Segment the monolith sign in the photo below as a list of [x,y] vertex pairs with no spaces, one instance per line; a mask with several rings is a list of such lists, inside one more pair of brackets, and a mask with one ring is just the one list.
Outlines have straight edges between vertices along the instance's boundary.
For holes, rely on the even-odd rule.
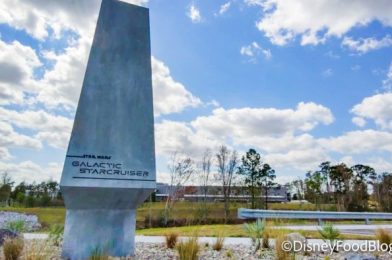
[[113,256],[125,256],[134,254],[134,240],[136,207],[145,200],[156,187],[155,176],[154,128],[153,115],[150,43],[148,9],[115,0],[103,0],[100,11],[94,38],[89,58],[73,128],[67,152],[60,184],[66,207],[66,216],[62,256],[66,259],[86,259],[95,251],[101,251]]

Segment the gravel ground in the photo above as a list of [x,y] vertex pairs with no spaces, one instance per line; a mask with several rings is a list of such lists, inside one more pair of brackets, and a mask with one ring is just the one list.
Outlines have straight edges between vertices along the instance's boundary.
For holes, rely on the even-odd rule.
[[[220,252],[212,250],[211,246],[200,244],[201,250],[199,256],[199,260],[212,259],[225,259],[252,260],[254,259],[275,260],[275,252],[272,250],[264,250],[254,253],[253,248],[245,245],[226,245]],[[118,258],[111,257],[110,260],[142,260],[147,259],[152,260],[156,259],[161,260],[178,259],[176,250],[166,248],[163,244],[151,243],[136,243],[136,254],[134,257]],[[24,243],[27,248],[33,248],[37,252],[48,252],[44,259],[53,260],[61,260],[59,247],[47,246],[43,240],[29,240]],[[349,260],[378,259],[383,260],[392,259],[391,255],[387,254],[375,254],[379,257],[377,259],[374,254],[362,254],[362,256],[367,256],[367,258],[357,258],[359,254],[351,253],[335,253],[330,256],[329,260],[338,260],[351,259]],[[305,256],[297,255],[295,259],[298,260],[326,260],[326,254],[319,253],[309,256]],[[0,259],[2,259],[2,253]],[[23,256],[21,259],[25,259]]]

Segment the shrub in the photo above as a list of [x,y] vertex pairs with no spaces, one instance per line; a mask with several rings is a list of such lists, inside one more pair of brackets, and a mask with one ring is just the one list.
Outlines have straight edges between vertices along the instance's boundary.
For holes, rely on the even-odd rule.
[[324,241],[329,241],[329,242],[332,246],[335,242],[340,236],[340,232],[339,230],[334,228],[332,224],[326,224],[321,227],[323,228],[318,230],[320,234]]
[[197,237],[192,237],[187,240],[188,241],[183,241],[179,242],[177,246],[177,250],[179,255],[179,260],[196,260],[198,259],[198,255],[199,249],[198,241]]
[[282,246],[283,245],[285,241],[287,241],[286,235],[282,234],[280,234],[276,237],[275,241],[275,245],[276,257],[277,260],[286,260],[290,259],[290,252],[285,251]]
[[264,230],[262,238],[262,243],[261,247],[265,249],[266,249],[270,248],[269,243],[270,234],[270,230],[269,229],[265,229],[267,230]]
[[87,259],[90,260],[109,260],[109,256],[106,252],[106,250],[102,249],[103,248],[96,246],[91,253],[89,258]]
[[60,245],[62,241],[64,229],[65,228],[61,225],[53,225],[50,229],[49,233],[49,237],[48,238],[51,243],[56,246],[60,246]]
[[54,259],[55,255],[55,251],[53,247],[51,247],[49,243],[46,241],[34,241],[27,246],[25,246],[24,254],[22,259],[27,260],[43,260]]
[[250,223],[244,223],[244,228],[248,233],[250,236],[255,247],[255,251],[259,250],[261,245],[261,238],[262,238],[265,227],[265,223],[264,219],[262,222],[260,219],[257,219],[257,221],[253,223],[249,224]]
[[6,238],[3,245],[3,249],[4,259],[7,260],[17,260],[21,255],[23,250],[24,244],[23,240],[20,238],[13,238],[15,239]]
[[382,244],[384,243],[389,245],[390,243],[391,245],[392,239],[391,235],[387,230],[380,228],[376,230],[376,240],[377,240]]
[[166,247],[171,249],[175,248],[175,247],[177,243],[178,237],[178,233],[176,233],[172,232],[172,233],[165,234],[165,237]]
[[226,253],[226,255],[228,258],[232,258],[233,256],[233,252],[230,250],[229,249]]
[[24,230],[25,232],[25,222],[22,220],[16,220],[14,221],[10,221],[6,223],[5,228],[13,232],[18,234],[23,232]]
[[214,244],[212,246],[213,250],[218,251],[220,251],[223,247],[224,241],[225,239],[223,235],[219,235],[216,239]]

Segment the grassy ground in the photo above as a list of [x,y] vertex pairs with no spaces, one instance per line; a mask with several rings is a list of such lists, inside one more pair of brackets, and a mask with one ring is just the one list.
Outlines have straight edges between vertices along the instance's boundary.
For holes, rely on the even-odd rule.
[[[154,236],[161,236],[170,233],[177,233],[181,236],[209,236],[214,237],[218,236],[233,237],[249,237],[248,233],[243,229],[243,225],[206,225],[186,226],[182,227],[162,228],[154,228],[137,230],[136,233],[139,235]],[[277,230],[273,229],[270,231],[271,237],[275,237],[279,234],[284,233],[286,234],[296,232],[300,233],[307,238],[316,238],[320,239],[321,237],[318,231],[298,231],[286,229],[279,229]],[[374,236],[360,235],[351,235],[342,234],[340,238],[343,239],[356,239],[360,240],[365,239],[374,239]]]
[[[0,208],[0,210],[13,211],[37,215],[43,226],[42,231],[47,231],[51,225],[63,225],[65,217],[65,208]],[[198,218],[198,208],[200,207],[200,203],[185,202],[179,202],[175,204],[172,215],[172,219],[182,219],[189,220],[190,224],[193,220]],[[146,203],[140,206],[137,211],[137,221],[143,224],[145,220],[150,216],[155,219],[162,215],[164,207],[164,203],[160,202],[154,203]],[[309,203],[305,204],[287,203],[275,204],[269,204],[269,209],[294,210],[316,210],[315,205]],[[222,220],[224,215],[223,203],[210,203],[208,217],[213,220]],[[291,224],[306,225],[316,223],[315,221],[303,220],[278,220],[280,219],[268,221],[270,225],[280,225]],[[230,210],[230,217],[235,220],[237,219],[237,209],[241,207],[248,207],[249,205],[237,203],[232,203]],[[243,235],[241,228],[235,228],[239,225],[233,225],[234,230],[230,229],[234,235]],[[351,224],[358,223],[363,224],[363,222],[353,221],[340,221],[334,223],[342,223]],[[334,210],[334,205],[323,205],[323,210]],[[139,232],[157,232],[161,229],[152,229],[150,231],[144,229]],[[222,228],[220,225],[209,225],[204,229],[212,228],[215,226]],[[193,229],[189,227],[183,227],[184,230]],[[377,222],[381,224],[386,222]],[[207,231],[202,230],[205,234]],[[140,224],[139,227],[143,227]]]

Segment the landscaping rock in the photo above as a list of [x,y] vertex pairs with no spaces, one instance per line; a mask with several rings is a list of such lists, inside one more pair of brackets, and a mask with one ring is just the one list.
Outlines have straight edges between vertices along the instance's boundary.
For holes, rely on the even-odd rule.
[[374,256],[368,255],[361,253],[350,253],[344,256],[344,258],[346,260],[376,260],[378,259]]
[[2,229],[6,228],[8,222],[19,221],[24,221],[25,225],[25,231],[35,231],[41,228],[41,224],[39,223],[38,218],[36,215],[30,215],[21,213],[5,211],[0,211],[0,229]]
[[286,240],[291,242],[292,245],[299,242],[303,245],[301,250],[300,253],[305,253],[305,246],[307,242],[306,238],[300,234],[298,233],[290,233],[286,235]]
[[16,233],[6,229],[0,229],[0,246],[2,246],[4,242],[5,239],[8,238],[14,238],[18,236],[18,234],[16,234]]

